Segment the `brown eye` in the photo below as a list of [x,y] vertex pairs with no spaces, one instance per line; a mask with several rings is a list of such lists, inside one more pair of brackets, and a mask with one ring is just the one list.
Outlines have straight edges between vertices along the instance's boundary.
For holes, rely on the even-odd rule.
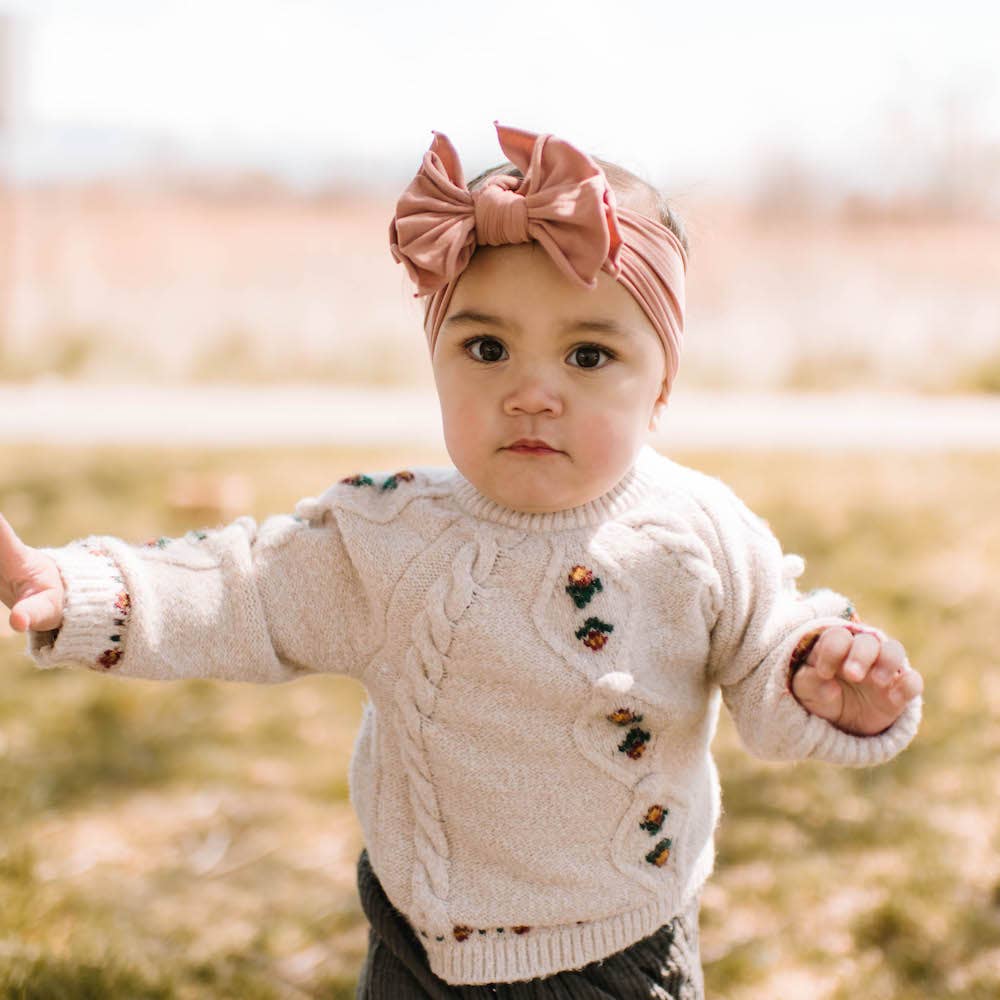
[[[462,346],[472,352],[472,356],[477,360],[486,363],[491,363],[499,360],[503,350],[502,344],[498,341],[492,338],[477,337],[468,341]],[[481,356],[476,354],[472,347],[478,344],[481,348]]]
[[571,357],[576,357],[579,363],[575,366],[587,369],[595,369],[606,366],[599,364],[599,356],[603,354],[607,355],[610,360],[614,356],[608,351],[595,345],[585,345],[575,348],[571,353]]

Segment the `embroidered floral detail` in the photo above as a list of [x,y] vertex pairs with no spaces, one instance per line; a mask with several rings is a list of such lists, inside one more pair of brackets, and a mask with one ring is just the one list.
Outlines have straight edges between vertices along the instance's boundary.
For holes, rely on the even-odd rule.
[[109,669],[117,664],[123,656],[123,651],[119,648],[113,648],[103,651],[97,659],[97,664],[104,669]]
[[607,634],[613,631],[613,625],[604,622],[596,617],[590,617],[585,622],[583,626],[575,632],[575,636],[583,641],[585,645],[595,651],[601,650],[607,642]]
[[408,470],[402,470],[388,477],[382,485],[380,490],[396,489],[399,481],[412,481],[414,477],[413,473]]
[[374,485],[374,481],[369,476],[359,473],[354,475],[342,478],[339,482],[357,487],[364,486],[370,486]]
[[[481,935],[485,935],[490,932],[490,928],[474,928],[463,925],[455,925],[453,928],[453,936],[459,941],[465,941],[475,930]],[[510,928],[515,934],[521,935],[531,931],[531,925],[517,925]],[[504,934],[507,928],[501,927],[493,928],[497,934]],[[429,940],[429,934],[423,930],[419,930],[420,935]],[[445,940],[444,936],[436,936],[434,940],[441,941]],[[583,923],[583,921],[578,921],[578,923]]]
[[648,853],[645,857],[648,862],[657,866],[662,867],[669,858],[672,842],[671,838],[665,838],[659,841],[652,851]]
[[187,537],[191,540],[200,541],[205,539],[209,536],[206,532],[198,530],[193,530],[187,533]]
[[[124,655],[124,650],[122,645],[123,633],[119,631],[108,637],[109,641],[117,645],[104,650],[98,655],[91,669],[99,668],[108,670],[118,664]],[[117,593],[113,606],[118,615],[114,619],[114,625],[120,628],[126,625],[131,608],[131,600],[128,591],[123,589]],[[109,553],[105,550],[97,548],[89,548],[89,552],[102,556],[113,566],[117,567]],[[120,584],[124,584],[124,579],[119,573],[115,573],[113,579]]]
[[600,578],[594,576],[593,571],[583,565],[574,565],[568,575],[569,585],[564,589],[572,598],[578,608],[583,608],[593,597],[595,592],[603,590]]
[[646,743],[651,739],[651,734],[647,731],[635,727],[630,729],[622,743],[618,744],[618,750],[625,753],[630,758],[634,760],[638,759],[643,755]]
[[605,717],[619,726],[641,722],[643,718],[642,714],[635,715],[631,709],[620,707]]
[[144,547],[158,547],[162,549],[164,548],[174,540],[168,537],[153,537],[143,543]]
[[648,809],[644,819],[639,825],[641,829],[647,830],[651,835],[659,832],[662,827],[665,817],[670,810],[658,804],[654,804]]

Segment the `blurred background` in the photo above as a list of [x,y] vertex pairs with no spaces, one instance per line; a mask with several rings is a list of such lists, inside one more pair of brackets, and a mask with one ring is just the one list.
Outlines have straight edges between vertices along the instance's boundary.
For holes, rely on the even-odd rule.
[[[891,764],[870,771],[764,764],[747,756],[724,714],[716,743],[725,803],[717,871],[704,895],[702,946],[710,995],[734,999],[994,998],[1000,994],[1000,675],[1000,68],[1000,8],[990,3],[844,2],[822,10],[788,2],[682,4],[554,0],[525,9],[484,4],[267,0],[0,1],[0,512],[35,547],[105,532],[138,542],[251,514],[261,519],[351,473],[446,463],[418,301],[388,249],[388,219],[437,129],[455,142],[468,178],[503,160],[491,121],[558,135],[657,184],[685,222],[690,243],[685,351],[659,448],[730,483],[808,565],[800,587],[830,586],[851,596],[863,617],[901,639],[927,682],[925,724],[913,746]],[[367,939],[352,867],[362,842],[347,796],[347,763],[366,692],[346,677],[310,677],[272,691],[198,680],[166,685],[34,668],[2,613],[0,618],[0,993],[21,997],[351,997]]]
[[388,251],[387,229],[397,195],[416,170],[436,128],[452,138],[470,176],[502,160],[491,121],[557,134],[660,185],[687,223],[692,247],[683,382],[686,387],[824,388],[861,385],[939,391],[1000,389],[1000,252],[1000,98],[994,41],[1000,21],[995,5],[911,3],[849,3],[809,14],[794,3],[682,5],[635,1],[612,9],[591,0],[546,3],[533,12],[531,28],[482,4],[350,4],[296,0],[58,3],[0,4],[0,133],[4,198],[0,282],[0,376],[18,380],[41,376],[110,381],[324,381],[334,384],[432,385],[412,289]]

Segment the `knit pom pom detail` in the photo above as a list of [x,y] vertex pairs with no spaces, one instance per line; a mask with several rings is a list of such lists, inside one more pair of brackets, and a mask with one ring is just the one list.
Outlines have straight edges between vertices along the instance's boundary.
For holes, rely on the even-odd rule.
[[634,676],[626,672],[618,671],[612,671],[601,676],[595,683],[596,687],[615,693],[627,693],[633,685],[634,681]]

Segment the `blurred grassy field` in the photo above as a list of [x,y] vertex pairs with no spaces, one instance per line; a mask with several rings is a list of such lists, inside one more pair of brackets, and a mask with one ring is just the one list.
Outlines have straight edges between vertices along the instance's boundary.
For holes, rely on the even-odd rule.
[[[985,999],[1000,996],[1000,670],[1000,455],[890,455],[675,453],[672,457],[726,479],[807,564],[799,589],[828,585],[852,597],[863,618],[901,639],[926,682],[924,727],[913,745],[890,765],[868,770],[762,763],[744,753],[724,713],[715,746],[725,795],[718,868],[703,897],[702,944],[709,996],[730,1000]],[[368,931],[357,899],[353,866],[363,841],[348,801],[346,769],[364,698],[363,688],[348,678],[317,677],[269,688],[204,681],[161,684],[66,670],[38,671],[23,654],[24,636],[10,632],[3,612],[0,645],[0,996],[15,998],[351,998]],[[0,447],[0,509],[31,546],[59,545],[87,534],[114,534],[133,542],[220,523],[220,508],[171,504],[177,476],[245,475],[252,489],[247,512],[261,519],[353,472],[448,462],[439,453],[331,449],[206,451],[108,448],[79,451],[34,447]]]

